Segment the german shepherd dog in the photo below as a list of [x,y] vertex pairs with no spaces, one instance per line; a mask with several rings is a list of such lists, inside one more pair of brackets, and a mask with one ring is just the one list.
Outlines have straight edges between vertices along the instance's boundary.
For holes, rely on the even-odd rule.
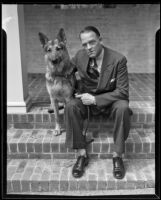
[[47,90],[49,94],[52,108],[54,110],[55,116],[55,124],[56,122],[55,131],[55,135],[60,135],[61,133],[59,110],[58,103],[61,102],[65,104],[70,101],[73,96],[74,93],[76,80],[73,66],[70,60],[70,59],[66,45],[66,38],[65,33],[63,28],[61,28],[55,39],[56,40],[49,40],[47,36],[40,32],[39,33],[39,38],[45,53],[45,61],[47,66],[46,67],[46,75],[45,73],[46,80],[46,84]]

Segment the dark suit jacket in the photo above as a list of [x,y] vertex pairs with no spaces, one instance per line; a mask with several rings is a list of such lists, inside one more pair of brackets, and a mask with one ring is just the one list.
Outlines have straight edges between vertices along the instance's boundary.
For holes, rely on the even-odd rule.
[[82,86],[86,89],[82,92],[88,92],[94,95],[96,99],[96,105],[102,107],[107,106],[114,102],[114,101],[121,100],[129,100],[129,82],[128,78],[127,65],[126,66],[127,61],[125,57],[119,53],[113,50],[106,47],[102,47],[104,48],[104,56],[103,60],[100,74],[99,81],[91,79],[88,75],[87,72],[87,68],[89,60],[89,58],[85,50],[79,50],[75,56],[72,60],[73,63],[79,73],[81,80],[81,82]]

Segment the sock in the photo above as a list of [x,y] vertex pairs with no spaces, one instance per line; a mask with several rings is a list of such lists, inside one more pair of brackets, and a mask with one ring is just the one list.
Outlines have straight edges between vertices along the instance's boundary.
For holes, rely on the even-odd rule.
[[84,156],[85,156],[86,158],[87,154],[85,149],[80,149],[79,151],[79,155]]
[[113,152],[113,157],[122,157],[122,155],[117,153],[118,152]]

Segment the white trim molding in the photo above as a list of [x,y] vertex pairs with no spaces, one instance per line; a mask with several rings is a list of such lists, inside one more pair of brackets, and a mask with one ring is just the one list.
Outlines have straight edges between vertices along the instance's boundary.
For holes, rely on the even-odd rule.
[[28,97],[26,100],[27,101],[15,102],[7,102],[7,113],[27,113],[31,105],[31,100],[29,96]]

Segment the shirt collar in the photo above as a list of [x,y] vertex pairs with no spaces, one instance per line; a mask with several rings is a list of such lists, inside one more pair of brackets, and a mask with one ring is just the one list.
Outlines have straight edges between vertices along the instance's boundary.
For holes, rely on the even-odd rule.
[[103,60],[104,52],[104,48],[102,46],[102,50],[99,56],[97,58],[96,56],[96,61],[102,61]]

